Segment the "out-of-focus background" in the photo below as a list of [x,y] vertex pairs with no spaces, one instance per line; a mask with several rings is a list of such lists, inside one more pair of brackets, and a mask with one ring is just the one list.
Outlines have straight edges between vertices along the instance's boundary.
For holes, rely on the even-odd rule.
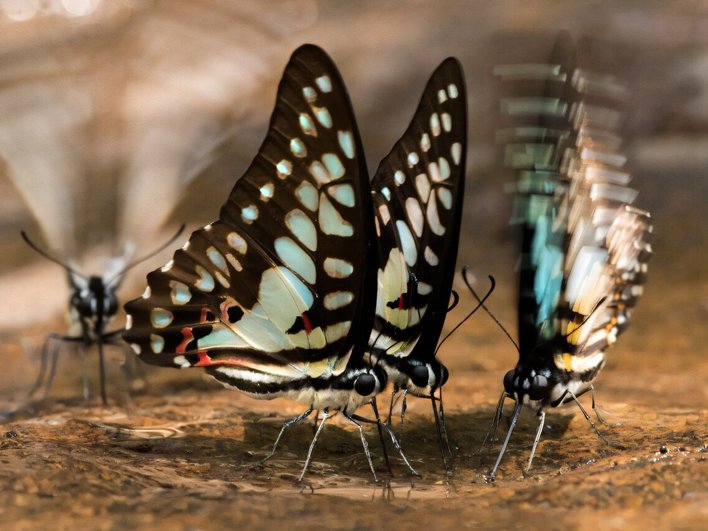
[[[0,346],[3,359],[0,394],[18,396],[31,384],[38,366],[37,349],[47,331],[63,331],[68,292],[64,272],[29,249],[18,236],[23,228],[43,247],[90,275],[100,272],[106,259],[122,253],[129,243],[138,257],[159,245],[184,221],[190,230],[214,219],[234,181],[248,165],[263,138],[282,70],[293,48],[307,41],[323,46],[335,60],[351,93],[371,173],[408,124],[427,77],[442,59],[452,54],[461,60],[467,77],[470,117],[467,193],[459,262],[469,264],[480,279],[494,273],[499,285],[489,305],[514,333],[515,239],[508,222],[511,198],[504,194],[494,137],[498,108],[497,83],[491,73],[493,65],[510,57],[547,61],[558,30],[599,40],[609,66],[632,87],[624,135],[634,186],[641,191],[636,204],[652,212],[656,232],[649,281],[631,327],[613,350],[604,379],[608,398],[638,407],[683,408],[705,418],[707,385],[708,250],[708,4],[697,0],[651,1],[427,1],[195,0],[0,0]],[[461,411],[495,401],[504,371],[516,362],[513,348],[484,316],[476,316],[440,353],[452,372],[449,401]],[[119,294],[124,301],[141,293],[145,273],[167,261],[170,250],[130,271]],[[690,485],[707,486],[705,465]],[[697,517],[708,517],[693,505]],[[643,409],[640,418],[653,422]]]

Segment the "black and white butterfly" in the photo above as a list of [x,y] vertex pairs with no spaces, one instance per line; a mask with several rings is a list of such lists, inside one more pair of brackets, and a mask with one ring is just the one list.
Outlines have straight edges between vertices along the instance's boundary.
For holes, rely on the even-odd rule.
[[[331,59],[317,46],[305,45],[295,50],[284,72],[267,135],[250,167],[235,185],[220,213],[219,220],[197,231],[166,266],[147,275],[148,286],[143,296],[126,304],[128,323],[124,338],[145,363],[183,368],[202,367],[222,384],[258,398],[288,397],[308,405],[306,412],[285,424],[281,431],[317,410],[324,413],[317,434],[331,414],[339,412],[358,428],[368,458],[366,439],[353,412],[385,387],[387,378],[384,368],[368,365],[363,359],[373,323],[376,297],[376,258],[374,216],[365,159],[351,105],[340,75]],[[305,474],[317,436],[314,437],[300,479]]]
[[[49,333],[42,347],[40,369],[37,379],[28,394],[30,400],[40,389],[44,388],[44,399],[48,395],[56,373],[59,348],[62,343],[78,344],[81,355],[85,358],[87,348],[95,345],[98,349],[100,393],[103,406],[107,405],[106,374],[104,345],[124,346],[121,340],[122,328],[109,331],[109,327],[116,317],[119,309],[117,292],[128,270],[158,253],[177,238],[183,230],[183,225],[168,242],[148,255],[129,263],[128,260],[131,250],[127,249],[125,254],[115,257],[108,261],[103,275],[93,275],[87,276],[79,272],[75,268],[42,250],[22,231],[21,236],[28,245],[39,254],[62,267],[66,272],[69,285],[71,291],[68,306],[68,315],[69,329],[67,334]],[[126,385],[132,380],[133,367],[132,358],[127,358],[123,366]],[[83,384],[83,400],[89,400],[89,381],[88,374],[84,365]]]
[[[623,167],[626,158],[621,152],[619,96],[626,94],[626,88],[614,77],[574,66],[574,52],[567,41],[560,41],[554,63],[505,65],[497,70],[505,84],[525,87],[521,92],[504,99],[501,106],[510,126],[500,132],[505,141],[505,164],[517,173],[515,221],[522,227],[518,320],[519,336],[519,362],[504,378],[504,388],[490,433],[495,433],[506,397],[516,400],[511,425],[490,476],[493,480],[523,405],[530,407],[539,417],[539,426],[528,462],[528,471],[543,429],[546,409],[574,401],[597,432],[594,425],[576,397],[594,388],[591,384],[605,363],[605,351],[628,326],[631,309],[641,295],[651,249],[648,238],[652,229],[648,213],[631,206],[638,192],[628,187],[630,176]],[[522,92],[538,81],[547,84],[542,97],[530,97]]]
[[443,434],[434,395],[448,379],[448,370],[435,356],[438,341],[448,309],[456,261],[463,204],[467,131],[466,89],[461,66],[455,58],[447,58],[435,71],[430,78],[411,122],[404,134],[381,163],[373,179],[372,186],[378,247],[378,288],[375,319],[370,341],[370,357],[385,368],[393,385],[392,407],[397,393],[403,392],[402,415],[405,410],[405,398],[408,394],[431,399],[439,433]]

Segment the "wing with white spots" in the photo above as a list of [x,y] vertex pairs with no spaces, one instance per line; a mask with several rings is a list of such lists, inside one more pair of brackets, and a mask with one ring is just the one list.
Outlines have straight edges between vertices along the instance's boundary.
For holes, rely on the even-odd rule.
[[369,310],[375,297],[370,244],[374,231],[368,178],[357,127],[344,84],[334,64],[321,49],[308,44],[295,51],[283,75],[267,135],[248,171],[237,182],[221,211],[219,220],[196,232],[168,265],[149,274],[147,295],[125,305],[133,326],[124,336],[145,361],[162,365],[201,366],[239,376],[254,370],[270,384],[298,377],[317,377],[345,369],[348,360],[360,358],[370,329],[373,316]]
[[466,88],[460,64],[455,58],[448,58],[432,74],[413,118],[404,134],[380,165],[372,182],[379,250],[377,311],[370,341],[372,350],[399,357],[414,355],[423,360],[432,360],[448,307],[457,253],[463,202],[467,129]]
[[[505,165],[517,173],[515,219],[523,228],[519,299],[519,328],[521,357],[545,356],[549,351],[585,357],[593,356],[613,343],[628,324],[629,309],[640,295],[651,249],[648,240],[651,229],[649,214],[632,206],[638,192],[628,187],[631,177],[624,167],[626,159],[621,150],[622,99],[627,95],[626,89],[615,77],[584,68],[578,62],[583,56],[581,46],[572,47],[569,40],[561,39],[556,47],[554,61],[548,64],[506,65],[498,70],[508,91],[520,87],[520,94],[511,94],[502,99],[502,111],[510,126],[499,132],[504,142]],[[528,92],[531,82],[542,83],[541,97],[530,97]]]

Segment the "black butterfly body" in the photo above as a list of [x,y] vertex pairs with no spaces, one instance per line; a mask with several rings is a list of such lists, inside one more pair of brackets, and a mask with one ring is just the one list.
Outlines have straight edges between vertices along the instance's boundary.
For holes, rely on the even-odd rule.
[[309,409],[294,422],[317,410],[324,411],[323,425],[330,411],[341,412],[350,422],[356,408],[372,399],[387,384],[386,372],[380,367],[370,367],[363,359],[374,317],[376,265],[375,232],[370,186],[358,131],[346,90],[335,65],[320,48],[306,44],[294,52],[284,72],[266,139],[244,176],[237,181],[217,221],[197,231],[166,266],[149,274],[146,294],[125,305],[131,322],[123,336],[144,362],[175,367],[202,367],[221,383],[258,398],[290,397],[307,405]]
[[[568,65],[560,61],[549,65],[519,65],[503,67],[505,82],[527,81],[533,75],[547,84],[544,99],[508,98],[503,107],[513,125],[500,135],[506,140],[505,159],[507,166],[517,172],[515,221],[522,227],[519,297],[519,362],[504,378],[504,389],[493,425],[495,432],[504,398],[511,397],[517,404],[511,427],[492,473],[494,477],[522,406],[527,405],[541,418],[529,461],[529,468],[544,424],[546,408],[573,401],[581,407],[576,397],[592,389],[592,382],[605,364],[605,351],[628,326],[630,311],[641,294],[651,248],[647,240],[651,231],[648,213],[631,206],[637,192],[627,187],[630,177],[622,167],[626,159],[619,150],[621,142],[618,132],[621,114],[617,109],[617,96],[625,92],[615,78]],[[556,51],[568,57],[568,44],[562,41]],[[526,110],[514,115],[514,105],[522,100]],[[524,119],[537,120],[540,113],[540,123],[523,123]]]
[[[71,293],[69,300],[69,333],[65,335],[53,333],[48,335],[42,348],[40,371],[36,381],[28,394],[28,398],[32,398],[40,388],[44,387],[45,399],[48,394],[55,376],[60,342],[80,343],[83,350],[97,344],[99,356],[100,392],[103,405],[107,404],[105,365],[103,346],[107,344],[117,345],[122,329],[108,332],[107,328],[116,316],[119,307],[116,293],[122,280],[125,267],[125,257],[118,257],[110,261],[105,276],[84,276],[69,266],[41,250],[22,232],[22,236],[26,243],[43,256],[60,265],[66,270]],[[88,375],[84,372],[84,399],[88,400],[89,396]],[[84,350],[80,352],[85,355]]]
[[379,166],[372,184],[378,245],[378,288],[375,319],[370,341],[371,357],[384,366],[396,391],[401,390],[414,395],[429,398],[446,382],[449,370],[435,358],[437,344],[448,309],[457,253],[463,202],[467,131],[466,90],[461,66],[457,60],[448,57],[435,71],[428,82],[413,118],[405,133]]

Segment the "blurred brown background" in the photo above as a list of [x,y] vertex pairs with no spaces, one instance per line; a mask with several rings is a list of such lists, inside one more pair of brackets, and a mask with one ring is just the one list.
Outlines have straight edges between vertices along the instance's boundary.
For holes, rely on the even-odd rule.
[[[0,382],[7,391],[30,384],[37,364],[33,349],[49,330],[61,331],[67,295],[63,271],[26,248],[18,234],[24,228],[40,243],[88,273],[100,272],[103,261],[131,242],[144,255],[183,222],[191,229],[214,219],[234,181],[247,166],[263,138],[282,70],[294,47],[309,41],[324,47],[338,65],[351,93],[371,172],[407,126],[428,75],[448,55],[458,56],[466,70],[470,112],[467,192],[459,264],[469,264],[480,279],[494,273],[499,284],[490,305],[512,332],[515,326],[515,239],[507,223],[511,199],[504,194],[494,141],[498,98],[492,65],[511,56],[546,61],[558,29],[600,40],[608,63],[632,88],[626,128],[626,150],[639,197],[635,204],[652,212],[655,228],[654,253],[645,298],[639,303],[632,326],[611,352],[609,366],[599,380],[609,398],[648,408],[689,408],[705,418],[708,326],[707,231],[708,113],[708,3],[698,0],[564,1],[560,0],[446,1],[184,0],[0,0],[0,338],[6,363]],[[516,362],[513,348],[484,316],[476,316],[440,354],[451,369],[450,394],[453,408],[495,401],[503,373]],[[120,294],[125,301],[141,292],[145,273],[167,261],[170,251],[131,271]]]

